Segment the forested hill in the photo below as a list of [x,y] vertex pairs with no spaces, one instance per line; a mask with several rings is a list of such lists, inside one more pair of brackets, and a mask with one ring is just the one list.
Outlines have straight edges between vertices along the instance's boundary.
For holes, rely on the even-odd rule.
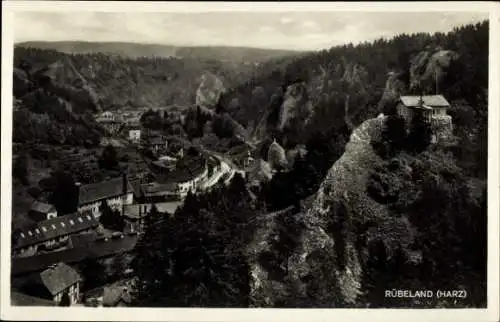
[[249,63],[262,62],[270,59],[301,54],[300,52],[288,50],[267,49],[244,47],[208,46],[183,46],[152,44],[148,44],[121,42],[95,42],[73,41],[43,42],[44,41],[33,41],[16,44],[17,47],[46,49],[53,50],[69,54],[83,54],[102,53],[118,55],[129,58],[152,57],[170,57],[200,59],[204,60],[209,59],[225,61],[229,61],[237,63]]
[[[218,103],[219,112],[226,111],[249,128],[254,127],[254,135],[259,139],[277,138],[287,150],[300,141],[305,141],[307,154],[297,153],[290,171],[277,172],[257,193],[257,201],[250,197],[243,178],[236,176],[229,187],[216,189],[202,196],[188,196],[183,207],[168,221],[149,216],[134,268],[140,282],[136,297],[140,306],[202,307],[355,308],[397,307],[441,308],[486,307],[486,204],[488,49],[488,23],[459,27],[448,34],[401,35],[389,40],[381,40],[356,46],[346,45],[315,53],[261,73],[254,79],[227,92]],[[403,93],[433,93],[437,88],[453,105],[448,112],[453,120],[453,132],[442,141],[430,145],[430,131],[417,120],[408,128],[394,112],[394,100]],[[456,288],[467,290],[467,298],[384,298],[385,290],[447,290]]]
[[[299,122],[305,132],[310,133],[318,130],[327,131],[333,127],[340,128],[347,124],[352,127],[381,112],[387,99],[393,99],[397,93],[434,93],[436,85],[434,80],[437,73],[439,92],[451,101],[463,99],[477,109],[485,110],[488,84],[488,23],[486,22],[458,27],[447,33],[436,33],[402,34],[388,40],[382,39],[358,45],[348,44],[294,58],[290,63],[267,69],[256,77],[226,93],[220,103],[220,108],[226,110],[240,123],[254,128],[256,135],[265,136],[275,132],[278,125],[283,123],[280,117],[297,114],[301,110],[306,110],[309,120],[306,124]],[[306,139],[308,135],[294,134]],[[299,130],[292,127],[292,132]]]

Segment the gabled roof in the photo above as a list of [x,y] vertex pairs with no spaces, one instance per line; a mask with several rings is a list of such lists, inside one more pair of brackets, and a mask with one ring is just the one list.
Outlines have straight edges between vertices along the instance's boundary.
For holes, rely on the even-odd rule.
[[[79,198],[79,204],[81,205],[95,202],[100,200],[114,197],[119,196],[123,194],[123,187],[124,177],[119,177],[108,180],[96,183],[83,185],[80,187]],[[126,193],[132,192],[133,190],[130,184],[127,181],[126,188]]]
[[82,214],[76,213],[62,216],[39,222],[32,228],[19,230],[14,236],[16,242],[12,245],[14,249],[17,249],[44,242],[58,237],[76,233],[99,225],[98,220],[92,212],[87,212]]
[[40,273],[40,276],[43,283],[52,295],[56,295],[57,294],[78,282],[82,281],[82,277],[78,273],[78,272],[69,266],[63,263],[59,263],[54,267],[49,268]]
[[77,263],[87,259],[93,259],[102,258],[130,251],[135,247],[139,237],[134,233],[123,235],[123,238],[110,238],[102,240],[97,240],[88,244],[55,252],[44,253],[28,257],[18,257],[12,258],[11,271],[11,275],[16,276],[26,274],[32,272],[38,272],[52,265],[60,262],[71,263]]
[[132,297],[128,290],[127,286],[117,283],[104,288],[103,295],[103,305],[110,307],[116,306],[120,301],[129,305],[132,301]]
[[11,294],[11,305],[16,306],[55,306],[55,303],[51,301],[41,298],[32,296],[22,293],[14,291],[12,291]]
[[32,211],[43,213],[47,213],[55,211],[55,207],[53,205],[46,203],[38,201],[35,201],[32,203],[31,210]]
[[401,96],[400,99],[403,104],[408,107],[418,107],[420,104],[420,98],[422,98],[423,104],[428,106],[431,107],[449,107],[450,105],[448,101],[441,95],[422,95],[424,96],[416,95],[412,95],[410,96]]

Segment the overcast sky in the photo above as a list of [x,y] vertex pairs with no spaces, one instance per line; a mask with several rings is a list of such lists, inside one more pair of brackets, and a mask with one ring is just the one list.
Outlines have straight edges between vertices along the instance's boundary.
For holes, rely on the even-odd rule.
[[321,12],[271,12],[265,13],[249,12],[173,13],[126,13],[84,12],[59,13],[41,12],[17,12],[15,16],[14,41],[57,41],[72,40],[95,41],[116,41],[181,45],[218,45],[305,50],[316,50],[350,42],[357,43],[382,37],[390,37],[399,33],[450,31],[453,27],[473,22],[478,22],[488,18],[487,13],[454,12],[446,13],[411,13]]

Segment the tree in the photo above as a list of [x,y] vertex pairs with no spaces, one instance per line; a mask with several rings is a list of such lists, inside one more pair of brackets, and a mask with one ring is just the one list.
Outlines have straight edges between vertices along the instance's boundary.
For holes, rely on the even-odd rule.
[[28,174],[29,173],[28,166],[29,159],[27,154],[23,153],[16,158],[13,163],[13,175],[18,178],[21,182],[21,183],[25,185],[29,185],[29,181]]
[[98,161],[100,167],[106,169],[117,169],[118,165],[117,153],[115,149],[112,145],[107,145],[103,150],[101,156]]
[[424,118],[423,113],[416,113],[412,119],[410,130],[406,142],[406,146],[408,150],[414,153],[419,153],[423,151],[428,147],[431,142],[432,132],[430,125]]
[[69,296],[67,292],[64,292],[62,295],[61,300],[58,306],[67,307],[71,306],[71,301]]
[[49,199],[49,202],[55,206],[59,214],[63,215],[76,212],[78,207],[79,199],[78,201],[79,190],[72,176],[67,173],[63,171],[57,171],[51,175],[55,180],[55,186]]
[[102,201],[100,207],[101,215],[99,219],[101,224],[106,228],[118,231],[123,231],[125,225],[125,221],[123,217],[118,210],[114,210],[108,205],[106,201]]

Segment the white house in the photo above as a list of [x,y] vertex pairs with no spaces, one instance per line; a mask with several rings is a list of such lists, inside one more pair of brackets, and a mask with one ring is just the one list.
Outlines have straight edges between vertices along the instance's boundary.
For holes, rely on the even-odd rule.
[[412,96],[401,96],[397,108],[398,114],[404,118],[406,122],[410,122],[417,113],[421,113],[426,121],[430,123],[434,119],[448,116],[447,111],[450,105],[446,99],[441,95],[414,95]]
[[134,129],[129,129],[128,134],[129,134],[128,137],[129,141],[133,142],[134,143],[139,143],[141,138],[141,130],[137,128],[132,128]]
[[84,185],[77,184],[79,188],[78,195],[78,212],[83,212],[90,211],[98,217],[101,215],[100,210],[102,202],[106,202],[110,207],[112,209],[121,212],[124,205],[128,205],[133,203],[133,189],[131,185],[128,181],[125,175],[118,178],[115,178],[97,183]]
[[63,263],[59,263],[56,265],[52,266],[40,273],[40,277],[43,285],[48,291],[54,302],[57,305],[61,303],[65,295],[68,296],[69,301],[68,305],[73,305],[79,302],[80,294],[80,288],[83,278],[78,273],[78,272],[69,266]]

